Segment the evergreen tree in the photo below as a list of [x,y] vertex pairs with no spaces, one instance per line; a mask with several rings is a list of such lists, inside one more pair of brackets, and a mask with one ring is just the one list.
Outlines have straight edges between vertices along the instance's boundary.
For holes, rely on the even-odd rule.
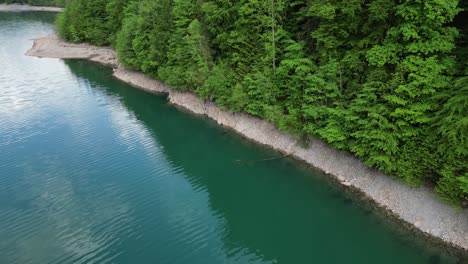
[[234,111],[243,111],[269,120],[281,129],[307,139],[317,137],[342,150],[352,152],[370,166],[415,185],[427,182],[434,184],[442,198],[459,205],[468,199],[467,137],[468,133],[468,69],[466,59],[468,55],[468,18],[466,1],[412,0],[399,1],[393,0],[251,0],[224,1],[216,0],[71,0],[56,22],[61,36],[70,41],[115,46],[120,61],[126,66],[160,79],[177,89],[193,91],[205,99],[214,101],[222,108]]

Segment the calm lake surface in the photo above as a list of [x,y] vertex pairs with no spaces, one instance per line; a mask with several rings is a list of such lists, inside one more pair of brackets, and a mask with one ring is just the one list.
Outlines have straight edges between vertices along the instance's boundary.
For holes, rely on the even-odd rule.
[[52,33],[54,15],[47,13],[0,13],[0,264],[31,263],[187,263],[191,264],[230,263],[319,263],[336,264],[341,263],[371,264],[466,263],[462,257],[451,255],[433,244],[405,231],[367,207],[357,198],[318,173],[288,158],[259,163],[255,160],[275,157],[279,154],[249,142],[203,118],[197,117],[169,105],[164,98],[142,92],[112,78],[110,69],[88,62],[33,58],[22,55],[32,44],[30,39]]

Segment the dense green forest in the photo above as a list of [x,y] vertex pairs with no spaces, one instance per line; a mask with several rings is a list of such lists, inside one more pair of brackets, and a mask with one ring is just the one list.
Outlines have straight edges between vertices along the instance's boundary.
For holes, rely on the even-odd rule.
[[242,111],[271,121],[281,129],[307,141],[317,137],[344,151],[352,152],[368,165],[413,185],[427,184],[433,186],[444,200],[460,205],[468,200],[468,5],[467,1],[449,0],[238,0],[72,0],[57,20],[58,32],[67,40],[75,42],[88,42],[98,45],[111,45],[116,48],[120,61],[126,66],[162,80],[175,89],[193,91],[206,100],[215,101],[220,107],[234,111]]
[[68,0],[0,0],[0,4],[4,3],[9,4],[26,4],[38,6],[56,6],[61,7],[65,6],[66,1],[70,1]]

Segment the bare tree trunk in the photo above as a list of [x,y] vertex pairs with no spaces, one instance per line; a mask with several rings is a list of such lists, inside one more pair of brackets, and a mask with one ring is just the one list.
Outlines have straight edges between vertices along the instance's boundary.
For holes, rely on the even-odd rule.
[[274,0],[271,0],[271,19],[272,35],[273,53],[272,64],[273,72],[274,76],[276,72],[276,48],[275,35],[275,31],[274,6]]

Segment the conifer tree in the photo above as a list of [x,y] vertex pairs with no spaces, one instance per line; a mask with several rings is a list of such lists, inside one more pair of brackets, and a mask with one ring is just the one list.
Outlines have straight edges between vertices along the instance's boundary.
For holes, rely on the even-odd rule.
[[190,90],[224,109],[244,112],[270,120],[281,129],[306,139],[317,137],[342,150],[352,152],[370,166],[415,185],[430,181],[443,199],[459,205],[468,199],[467,136],[468,96],[467,92],[468,18],[466,1],[412,0],[399,1],[391,0],[251,0],[224,1],[219,0],[71,0],[64,12],[58,17],[57,28],[62,37],[70,41],[115,46],[120,61],[127,67],[141,71],[164,81],[175,89]]

